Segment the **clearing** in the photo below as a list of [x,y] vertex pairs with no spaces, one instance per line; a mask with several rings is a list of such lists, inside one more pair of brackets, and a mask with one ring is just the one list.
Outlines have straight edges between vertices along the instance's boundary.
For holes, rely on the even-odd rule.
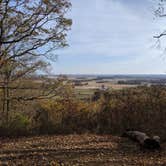
[[88,135],[79,135],[57,136],[47,136],[33,137],[14,139],[1,139],[0,158],[0,165],[25,165],[37,165],[41,166],[46,165],[52,165],[61,166],[59,165],[68,166],[75,166],[90,165],[95,166],[99,165],[106,166],[128,166],[132,165],[141,166],[166,166],[166,145],[162,143],[162,150],[160,151],[150,152],[141,150],[139,146],[134,143],[126,138],[124,138],[108,135],[101,136],[97,135]]

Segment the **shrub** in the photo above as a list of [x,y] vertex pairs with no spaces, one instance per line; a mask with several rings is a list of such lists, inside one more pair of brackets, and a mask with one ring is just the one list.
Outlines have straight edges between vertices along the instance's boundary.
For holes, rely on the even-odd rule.
[[21,136],[29,134],[29,130],[30,124],[31,123],[29,118],[27,116],[20,113],[16,113],[12,118],[7,128],[8,130],[8,134],[14,136]]

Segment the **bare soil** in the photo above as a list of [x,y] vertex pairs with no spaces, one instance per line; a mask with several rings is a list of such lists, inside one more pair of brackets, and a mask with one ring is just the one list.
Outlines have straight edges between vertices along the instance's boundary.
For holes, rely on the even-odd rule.
[[24,138],[14,139],[0,139],[0,165],[7,165],[39,166],[48,166],[52,165],[59,166],[61,165],[66,166],[82,166],[86,165],[93,166],[99,166],[97,165],[107,166],[166,166],[166,145],[162,143],[162,149],[159,151],[153,151],[153,152],[141,149],[137,144],[125,138],[118,137],[109,135],[100,136],[94,135],[70,135],[66,136],[45,136]]

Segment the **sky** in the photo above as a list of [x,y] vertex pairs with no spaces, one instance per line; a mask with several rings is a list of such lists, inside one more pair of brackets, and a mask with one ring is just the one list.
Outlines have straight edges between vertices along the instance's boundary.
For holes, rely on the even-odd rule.
[[154,16],[154,12],[156,5],[155,0],[71,0],[72,6],[71,11],[69,11],[67,17],[69,17],[73,20],[73,24],[67,38],[69,47],[55,51],[58,56],[57,62],[52,63],[53,73],[56,74],[166,74],[166,54],[163,50],[165,44],[166,47],[166,41],[161,41],[160,48],[153,37],[153,36],[163,31],[166,18],[159,19]]

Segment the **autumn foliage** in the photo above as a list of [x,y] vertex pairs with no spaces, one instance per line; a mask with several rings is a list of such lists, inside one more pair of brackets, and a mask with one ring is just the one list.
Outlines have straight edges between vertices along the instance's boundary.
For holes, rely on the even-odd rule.
[[15,135],[46,134],[59,134],[86,133],[109,134],[121,134],[127,129],[132,129],[139,130],[144,132],[151,133],[161,136],[162,140],[166,138],[165,131],[166,127],[166,123],[165,119],[166,115],[166,87],[162,86],[154,86],[150,87],[141,87],[119,90],[120,91],[101,92],[101,96],[98,100],[89,102],[80,100],[72,94],[72,89],[65,91],[63,96],[56,98],[40,100],[35,102],[34,105],[29,105],[29,111],[25,109],[26,111],[15,114],[14,111],[8,127],[8,128],[1,123],[1,134]]

